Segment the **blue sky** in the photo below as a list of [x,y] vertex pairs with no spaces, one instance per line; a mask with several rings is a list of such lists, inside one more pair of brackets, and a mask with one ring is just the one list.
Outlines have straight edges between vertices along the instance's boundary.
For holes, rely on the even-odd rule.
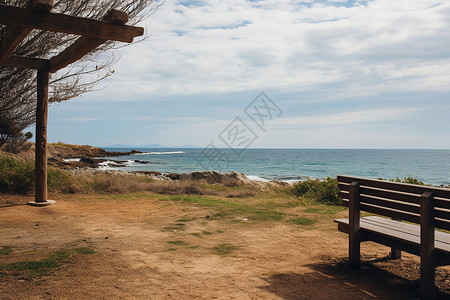
[[[450,9],[450,2],[430,0],[316,1],[265,0],[255,1],[233,0],[183,1],[168,0],[142,25],[146,28],[149,39],[120,50],[121,60],[114,66],[115,74],[100,85],[102,89],[64,103],[51,105],[49,113],[48,141],[107,146],[113,144],[160,144],[169,146],[188,145],[207,146],[212,140],[217,147],[226,146],[218,136],[238,116],[259,136],[249,147],[302,148],[450,148]],[[268,120],[263,131],[243,111],[263,90],[284,113]]]

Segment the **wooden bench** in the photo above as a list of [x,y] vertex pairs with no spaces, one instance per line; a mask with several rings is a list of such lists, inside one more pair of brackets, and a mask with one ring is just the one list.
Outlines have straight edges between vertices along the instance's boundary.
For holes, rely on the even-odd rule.
[[[450,233],[434,230],[436,229],[450,230],[450,189],[438,188],[434,187],[399,183],[387,181],[366,179],[346,176],[338,176],[338,183],[343,206],[349,207],[349,219],[336,219],[339,231],[349,234],[349,265],[351,269],[359,269],[360,259],[360,243],[366,241],[373,241],[391,247],[391,258],[396,259],[401,258],[401,250],[420,256],[421,267],[420,272],[420,299],[433,299],[435,290],[435,267],[450,264]],[[382,216],[371,216],[361,218],[360,211],[364,211]]]

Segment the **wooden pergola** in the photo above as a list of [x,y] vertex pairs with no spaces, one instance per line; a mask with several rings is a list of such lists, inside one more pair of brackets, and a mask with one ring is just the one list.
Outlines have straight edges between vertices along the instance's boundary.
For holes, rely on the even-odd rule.
[[[78,60],[108,40],[126,42],[131,43],[135,37],[142,36],[144,32],[144,28],[124,25],[128,20],[127,13],[112,9],[102,20],[91,19],[50,12],[53,8],[53,0],[30,0],[27,8],[0,4],[0,24],[7,25],[6,32],[0,44],[0,66],[37,70],[37,94],[35,148],[35,177],[36,181],[35,198],[35,204],[44,205],[51,203],[47,198],[47,125],[49,81],[50,73],[54,73],[61,69]],[[15,49],[27,36],[33,29],[79,35],[80,37],[70,46],[50,59],[17,56],[13,54]]]

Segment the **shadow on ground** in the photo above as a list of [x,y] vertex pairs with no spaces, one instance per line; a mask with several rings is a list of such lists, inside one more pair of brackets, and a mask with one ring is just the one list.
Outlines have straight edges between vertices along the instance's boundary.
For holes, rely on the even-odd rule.
[[[416,263],[409,261],[392,261],[384,258],[362,263],[360,270],[351,270],[348,268],[347,261],[343,259],[339,261],[306,265],[311,271],[303,274],[291,273],[282,273],[274,274],[264,279],[270,284],[262,288],[284,299],[290,300],[299,299],[419,299],[419,286],[418,267]],[[399,270],[403,270],[410,265],[412,274],[407,275],[412,279],[409,279],[387,270],[395,266]],[[436,291],[436,299],[450,299],[450,292],[446,288]],[[442,287],[445,282],[442,282],[442,274],[438,270],[437,277],[437,285]]]

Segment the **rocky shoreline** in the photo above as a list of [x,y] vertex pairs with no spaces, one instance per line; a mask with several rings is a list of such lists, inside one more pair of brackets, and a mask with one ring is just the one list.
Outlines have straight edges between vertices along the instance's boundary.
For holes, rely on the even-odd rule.
[[[213,171],[192,172],[187,174],[170,173],[166,174],[154,171],[128,171],[113,169],[109,168],[116,168],[125,167],[129,161],[116,160],[109,158],[112,157],[139,154],[143,152],[135,150],[128,152],[111,152],[101,148],[84,145],[82,146],[59,143],[48,145],[48,165],[68,170],[76,174],[99,174],[122,175],[150,177],[156,180],[181,181],[201,181],[212,184],[218,183],[233,186],[245,184],[270,185],[285,186],[290,184],[282,181],[275,180],[267,182],[259,182],[248,179],[244,174],[236,172],[224,173],[220,173]],[[154,164],[155,162],[137,160],[132,160],[133,163],[144,164]],[[34,146],[32,149],[34,155]],[[105,159],[103,157],[109,157]]]

